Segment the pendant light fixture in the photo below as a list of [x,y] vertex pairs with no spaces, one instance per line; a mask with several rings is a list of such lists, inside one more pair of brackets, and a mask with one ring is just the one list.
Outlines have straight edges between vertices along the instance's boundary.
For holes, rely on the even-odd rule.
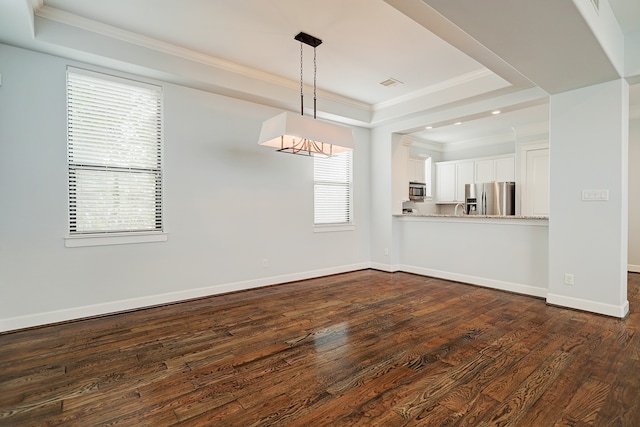
[[[323,41],[306,33],[301,32],[293,38],[300,42],[300,116],[289,112],[285,112],[263,122],[258,144],[275,148],[280,152],[309,156],[320,156],[329,157],[334,154],[354,149],[355,147],[352,131],[350,128],[316,120],[316,72],[317,68],[316,59],[316,49]],[[314,103],[313,107],[314,113],[313,119],[304,116],[303,87],[303,44],[312,46],[314,51],[314,80],[313,87]]]

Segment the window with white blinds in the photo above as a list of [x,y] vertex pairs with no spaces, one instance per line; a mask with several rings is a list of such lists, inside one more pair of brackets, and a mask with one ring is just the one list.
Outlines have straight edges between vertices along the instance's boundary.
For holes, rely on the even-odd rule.
[[67,102],[69,213],[69,235],[150,231],[162,232],[162,87],[72,68],[67,69]]
[[352,150],[328,157],[314,157],[314,224],[319,226],[326,225],[352,225],[353,219]]

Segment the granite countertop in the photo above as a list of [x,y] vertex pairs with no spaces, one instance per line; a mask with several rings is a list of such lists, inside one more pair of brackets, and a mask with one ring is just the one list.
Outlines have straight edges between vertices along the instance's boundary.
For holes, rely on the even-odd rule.
[[532,219],[547,220],[550,218],[547,216],[533,216],[511,215],[507,216],[495,215],[467,215],[439,214],[428,214],[410,213],[405,214],[396,214],[393,216],[402,217],[414,217],[455,218],[459,218],[463,219],[467,218],[471,219],[478,218],[484,218],[507,219]]

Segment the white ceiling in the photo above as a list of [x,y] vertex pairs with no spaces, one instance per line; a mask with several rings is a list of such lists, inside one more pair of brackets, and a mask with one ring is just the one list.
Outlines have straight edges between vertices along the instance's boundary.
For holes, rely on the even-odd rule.
[[[196,86],[195,80],[200,79],[205,88],[282,108],[296,109],[299,77],[300,45],[293,37],[302,30],[323,40],[317,51],[319,107],[328,118],[349,117],[345,121],[363,125],[374,124],[423,113],[424,121],[410,129],[416,136],[438,142],[463,141],[503,134],[545,122],[547,111],[538,92],[495,117],[487,112],[460,113],[461,126],[449,125],[459,118],[441,113],[445,109],[532,87],[532,83],[481,46],[471,46],[469,38],[441,17],[426,17],[427,23],[400,11],[398,4],[424,6],[421,0],[181,0],[0,0],[0,42],[66,56],[127,71],[124,62],[137,64],[137,71],[167,67],[156,76],[175,75],[187,67],[177,59],[189,58],[191,68],[198,64],[242,76],[244,80],[234,80],[222,72],[194,72],[177,77],[176,81]],[[640,31],[640,0],[608,0],[624,32],[629,33]],[[304,82],[311,85],[313,76],[312,48],[304,46]],[[117,50],[117,42],[144,47],[136,57]],[[404,83],[395,87],[384,87],[379,84],[390,77]],[[463,11],[454,1],[446,0],[447,7]],[[167,55],[163,63],[149,51]],[[640,103],[640,97],[634,88],[633,99]],[[426,125],[436,125],[432,131],[423,130]],[[101,43],[108,38],[112,42],[110,46]],[[437,5],[439,0],[424,0]],[[493,0],[497,7],[502,0]]]
[[[190,0],[184,1],[132,0],[45,0],[44,5],[211,56],[294,80],[299,80],[300,66],[300,44],[293,37],[302,30],[324,41],[317,49],[318,86],[327,91],[370,104],[375,104],[408,94],[459,76],[482,69],[481,65],[420,26],[382,0],[324,0],[320,1],[290,0]],[[313,68],[313,50],[307,46],[304,50],[305,82],[312,84]],[[387,88],[378,84],[391,77],[405,83],[399,87]]]

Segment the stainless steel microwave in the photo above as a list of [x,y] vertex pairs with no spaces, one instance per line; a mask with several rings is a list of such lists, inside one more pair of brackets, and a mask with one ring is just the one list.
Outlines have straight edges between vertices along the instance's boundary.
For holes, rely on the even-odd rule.
[[412,201],[424,201],[426,194],[426,184],[418,182],[409,182],[409,199]]

